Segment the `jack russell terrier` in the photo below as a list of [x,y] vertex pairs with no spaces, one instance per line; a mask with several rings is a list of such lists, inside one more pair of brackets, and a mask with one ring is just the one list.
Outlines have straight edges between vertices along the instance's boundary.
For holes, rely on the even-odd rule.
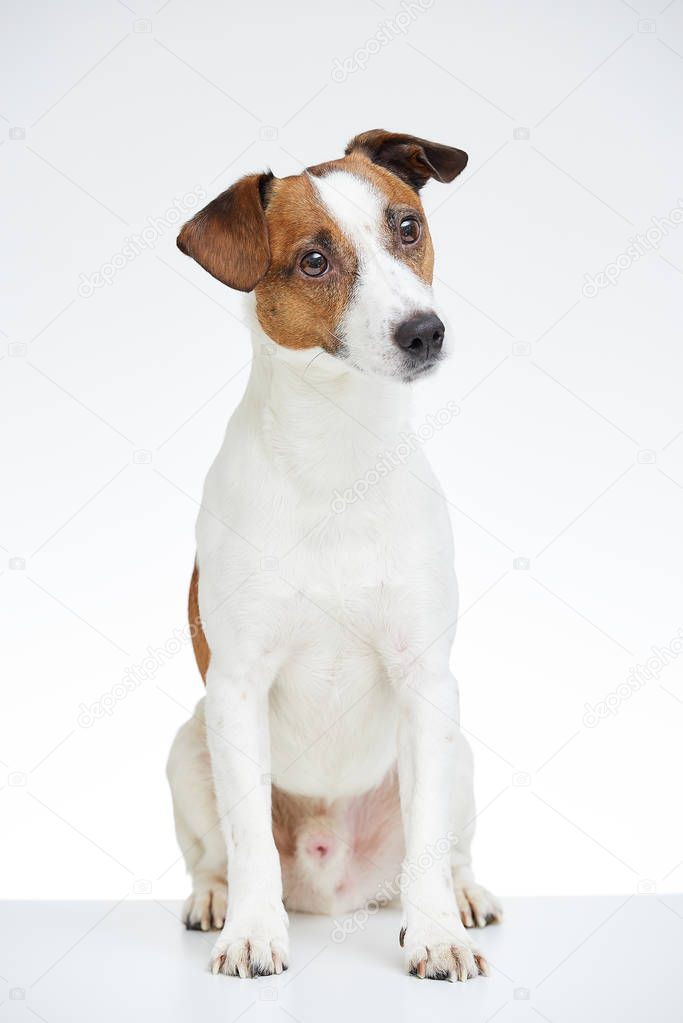
[[409,383],[433,372],[446,355],[445,328],[432,306],[433,246],[418,191],[430,178],[450,183],[467,165],[465,152],[404,134],[372,130],[352,139],[342,157],[281,179],[270,173],[247,175],[207,205],[180,232],[177,245],[223,284],[253,295],[253,362],[248,386],[206,480],[196,531],[197,555],[190,588],[189,615],[195,655],[207,694],[174,740],[168,765],[178,839],[194,886],[183,912],[188,929],[221,929],[210,958],[212,972],[247,977],[279,973],[289,965],[287,909],[335,915],[401,898],[404,919],[400,934],[407,970],[418,977],[464,980],[487,972],[487,964],[465,929],[501,919],[495,897],[474,881],[470,852],[475,819],[470,750],[459,728],[458,686],[448,664],[458,612],[447,504],[418,444],[404,460],[377,461],[409,431]]

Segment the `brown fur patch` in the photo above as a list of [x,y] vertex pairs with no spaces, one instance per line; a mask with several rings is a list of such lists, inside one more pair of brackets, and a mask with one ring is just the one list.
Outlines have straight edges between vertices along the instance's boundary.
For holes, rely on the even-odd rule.
[[[306,174],[273,180],[266,212],[271,258],[270,266],[255,290],[257,316],[265,332],[278,343],[286,347],[299,349],[319,346],[333,352],[338,346],[335,330],[350,296],[357,267],[353,248],[323,206]],[[309,251],[319,251],[329,260],[330,270],[319,278],[308,278],[299,267],[300,259]]]
[[190,584],[188,603],[188,616],[195,659],[203,680],[206,684],[206,676],[210,661],[211,653],[204,633],[199,610],[198,594],[199,572],[195,562]]

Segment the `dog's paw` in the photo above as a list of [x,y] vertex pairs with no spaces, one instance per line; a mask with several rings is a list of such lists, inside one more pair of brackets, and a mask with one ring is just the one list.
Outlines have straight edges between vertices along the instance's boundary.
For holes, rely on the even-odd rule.
[[409,925],[401,930],[399,941],[405,950],[405,961],[407,972],[421,979],[462,981],[482,975],[488,975],[488,967],[485,959],[473,943],[464,933],[460,919],[454,916],[450,927],[447,921],[440,925],[413,928]]
[[187,929],[204,931],[219,930],[223,927],[226,915],[227,903],[227,885],[221,882],[215,881],[206,886],[195,888],[184,904],[182,918]]
[[406,949],[406,969],[412,976],[432,980],[467,980],[473,977],[488,976],[489,968],[486,960],[480,951],[463,941],[453,941],[452,943],[440,942],[433,944],[419,943],[414,945],[411,943]]
[[281,973],[288,968],[289,958],[289,947],[286,925],[281,924],[279,920],[274,918],[270,923],[264,920],[248,922],[235,919],[226,924],[212,951],[210,961],[210,969],[213,974],[222,974],[244,978],[251,978]]
[[485,888],[475,882],[467,882],[460,884],[456,880],[455,887],[455,894],[462,921],[466,928],[477,927],[482,928],[492,923],[498,923],[502,921],[503,915],[502,907],[495,897]]

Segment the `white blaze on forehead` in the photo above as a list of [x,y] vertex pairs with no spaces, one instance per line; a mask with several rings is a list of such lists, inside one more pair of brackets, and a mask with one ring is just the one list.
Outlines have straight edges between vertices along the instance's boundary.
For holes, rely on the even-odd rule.
[[355,248],[358,264],[358,278],[352,290],[349,302],[337,330],[351,362],[359,368],[391,376],[402,374],[405,358],[393,342],[395,328],[413,313],[432,310],[432,290],[390,247],[386,210],[389,203],[388,197],[370,182],[345,171],[335,171],[327,175],[311,179],[328,213]]
[[387,203],[386,197],[368,181],[343,171],[335,171],[322,177],[312,177],[312,181],[327,210],[343,232],[358,247],[364,247],[371,243],[380,244],[384,223],[384,213]]

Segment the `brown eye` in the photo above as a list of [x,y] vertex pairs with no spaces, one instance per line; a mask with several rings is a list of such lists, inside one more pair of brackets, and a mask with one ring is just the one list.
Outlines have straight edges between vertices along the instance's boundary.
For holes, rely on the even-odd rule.
[[408,245],[413,244],[419,240],[421,232],[420,222],[414,217],[406,217],[401,220],[399,228],[400,237],[403,244]]
[[320,277],[328,270],[328,261],[322,253],[316,251],[312,251],[303,256],[299,265],[303,273],[311,277]]

